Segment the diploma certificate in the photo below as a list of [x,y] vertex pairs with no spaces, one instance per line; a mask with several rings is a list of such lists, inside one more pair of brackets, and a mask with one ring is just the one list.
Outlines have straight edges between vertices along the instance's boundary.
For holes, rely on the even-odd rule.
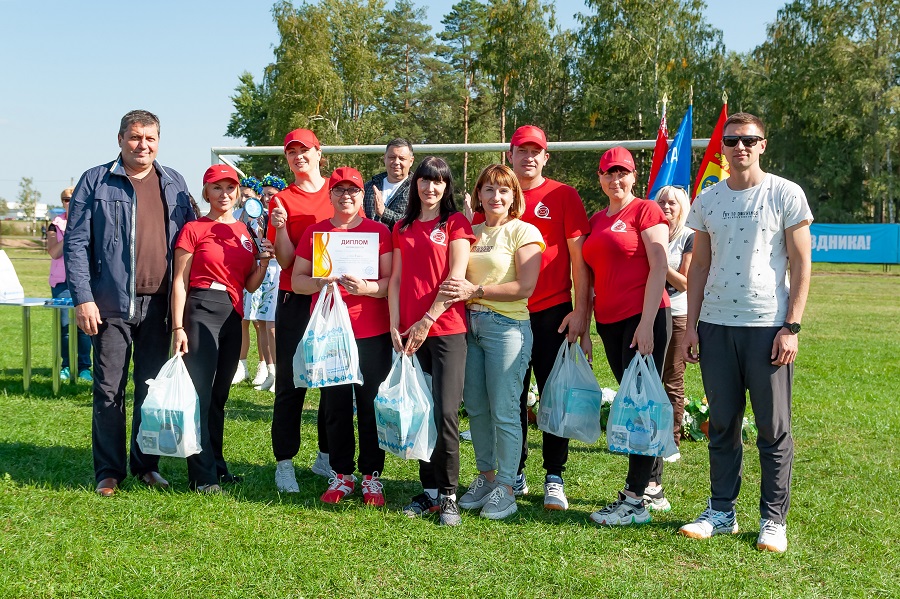
[[357,233],[349,232],[313,232],[313,278],[341,276],[347,274],[364,279],[375,280],[379,279],[379,233]]

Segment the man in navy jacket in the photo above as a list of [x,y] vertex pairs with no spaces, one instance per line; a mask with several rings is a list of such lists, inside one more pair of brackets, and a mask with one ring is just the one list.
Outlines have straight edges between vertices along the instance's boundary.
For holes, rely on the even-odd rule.
[[187,186],[180,173],[156,163],[160,127],[158,118],[150,112],[135,109],[122,118],[118,135],[120,154],[115,161],[90,169],[81,176],[71,200],[68,226],[64,244],[66,270],[79,328],[92,337],[95,355],[93,396],[92,449],[98,495],[111,496],[126,476],[125,391],[132,351],[134,355],[134,400],[129,465],[130,473],[151,487],[168,488],[168,482],[158,474],[158,456],[141,453],[136,441],[141,418],[140,409],[148,391],[146,380],[154,378],[167,359],[170,347],[169,310],[173,250],[180,228],[195,218]]

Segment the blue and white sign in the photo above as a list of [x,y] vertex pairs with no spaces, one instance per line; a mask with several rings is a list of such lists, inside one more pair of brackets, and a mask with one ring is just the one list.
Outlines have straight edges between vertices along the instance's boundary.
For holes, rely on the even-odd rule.
[[811,224],[812,262],[900,264],[900,224]]

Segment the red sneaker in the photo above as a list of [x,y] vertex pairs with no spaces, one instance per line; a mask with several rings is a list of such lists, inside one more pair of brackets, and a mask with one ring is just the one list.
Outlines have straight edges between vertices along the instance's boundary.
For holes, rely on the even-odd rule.
[[355,490],[356,477],[352,474],[348,475],[342,475],[332,472],[332,478],[329,479],[329,486],[325,493],[319,498],[326,503],[335,504]]
[[382,508],[385,504],[385,498],[383,492],[383,485],[380,481],[378,472],[375,472],[371,475],[365,475],[361,484],[364,502],[366,505],[370,505]]

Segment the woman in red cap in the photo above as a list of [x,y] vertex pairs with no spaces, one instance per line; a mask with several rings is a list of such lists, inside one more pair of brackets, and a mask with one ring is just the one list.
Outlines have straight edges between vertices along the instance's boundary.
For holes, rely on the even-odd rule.
[[450,277],[464,280],[471,246],[475,239],[470,223],[457,209],[454,201],[452,176],[448,164],[443,159],[431,156],[421,162],[412,177],[408,204],[404,216],[393,228],[394,257],[389,292],[391,333],[394,349],[417,355],[423,370],[431,375],[433,383],[434,416],[438,437],[430,462],[420,461],[418,473],[425,492],[413,497],[403,511],[411,518],[439,512],[442,525],[456,526],[461,522],[456,496],[459,473],[459,424],[458,411],[462,401],[466,359],[466,321],[464,304],[440,292],[438,287]]
[[[379,385],[388,375],[391,365],[391,344],[387,296],[388,282],[391,273],[392,247],[390,233],[386,226],[365,217],[362,211],[364,182],[358,171],[348,167],[336,168],[327,184],[334,215],[308,227],[298,242],[291,281],[294,293],[310,296],[319,293],[331,282],[339,282],[341,295],[346,304],[358,349],[363,385],[346,384],[321,388],[320,418],[325,420],[329,460],[332,470],[328,488],[321,497],[322,502],[336,503],[354,491],[357,483],[354,460],[355,442],[353,425],[355,392],[359,439],[359,471],[363,474],[361,486],[364,504],[382,507],[385,502],[380,475],[384,467],[385,453],[378,443],[374,404]],[[316,232],[333,234],[352,233],[372,233],[377,235],[378,271],[368,278],[350,274],[316,278],[312,276],[314,236]]]
[[[309,322],[311,305],[310,295],[294,293],[291,281],[297,246],[307,227],[332,216],[333,212],[327,181],[320,172],[322,154],[320,142],[314,132],[308,129],[296,129],[286,134],[284,142],[284,155],[294,176],[293,182],[275,195],[270,206],[268,237],[274,244],[276,258],[281,268],[275,317],[276,341],[275,394],[272,419],[272,448],[276,462],[275,481],[278,492],[299,493],[293,461],[300,449],[300,427],[306,393],[306,388],[294,386],[293,356]],[[319,453],[311,469],[316,474],[329,477],[331,473],[327,451],[327,439],[323,418],[319,418],[317,424]]]
[[258,253],[245,225],[234,218],[232,209],[240,194],[239,176],[231,166],[213,165],[204,174],[202,196],[211,206],[207,215],[184,226],[175,247],[172,299],[173,349],[182,353],[199,399],[201,452],[187,458],[190,485],[199,492],[216,493],[222,491],[218,482],[238,482],[239,478],[229,473],[223,454],[224,408],[239,358],[243,307],[242,291],[256,291],[264,278],[273,247],[269,241],[263,240],[263,251]]
[[[668,221],[658,204],[635,197],[633,190],[636,180],[634,159],[624,147],[614,147],[601,156],[598,174],[601,187],[609,199],[609,207],[596,213],[590,220],[591,231],[583,247],[584,258],[592,272],[594,295],[594,316],[610,369],[620,383],[625,370],[638,350],[643,355],[652,354],[657,371],[661,372],[672,327],[668,296],[664,291],[667,269]],[[629,466],[625,485],[617,500],[591,515],[592,521],[607,525],[627,525],[648,522],[651,518],[645,505],[665,512],[669,507],[661,486],[655,486],[653,496],[648,484],[651,479],[661,480],[662,458],[629,454]]]

